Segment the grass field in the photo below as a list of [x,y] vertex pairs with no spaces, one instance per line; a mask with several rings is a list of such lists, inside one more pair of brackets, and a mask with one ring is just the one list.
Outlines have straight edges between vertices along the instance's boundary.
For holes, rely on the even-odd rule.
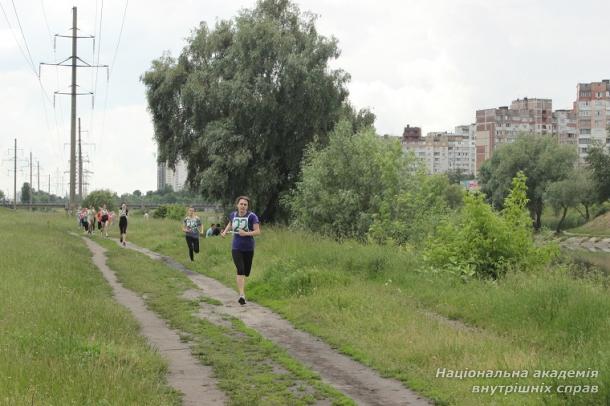
[[[339,243],[307,234],[263,226],[263,234],[258,238],[253,270],[246,292],[249,299],[271,307],[298,326],[323,338],[337,348],[386,375],[395,377],[440,404],[473,405],[499,404],[602,405],[610,403],[610,297],[607,286],[585,278],[573,278],[562,266],[544,273],[512,275],[498,283],[475,281],[465,284],[446,275],[424,272],[417,253],[373,245],[365,246],[351,242]],[[327,397],[337,402],[344,401],[326,388],[316,386],[316,377],[285,360],[282,352],[234,322],[227,332],[190,316],[197,304],[175,299],[189,285],[179,274],[130,251],[111,248],[110,261],[126,285],[141,293],[146,293],[147,302],[200,347],[201,359],[228,374],[217,373],[224,389],[233,388],[231,373],[237,366],[253,364],[256,359],[240,355],[236,359],[210,351],[218,345],[201,337],[216,336],[228,348],[233,348],[233,340],[247,336],[255,345],[253,353],[261,353],[290,372],[289,382],[301,381],[313,397]],[[193,265],[189,260],[179,221],[147,220],[132,215],[128,231],[128,240],[173,257],[195,271],[211,276],[233,287],[234,271],[230,256],[230,239],[213,238],[202,241],[202,251]],[[263,386],[246,393],[246,397],[261,393],[260,404],[288,399],[306,402],[312,397],[294,395],[285,382],[274,388]],[[270,381],[270,371],[253,369],[253,373],[260,374],[259,382]],[[469,377],[469,371],[485,375],[489,371],[510,377]],[[527,387],[528,393],[500,393],[499,385],[518,391]],[[74,239],[66,239],[66,244],[78,251],[85,248]],[[559,393],[567,388],[590,391],[595,387],[595,393]],[[75,227],[72,221],[58,220],[66,229]],[[577,377],[567,371],[584,371],[588,377]],[[235,404],[241,404],[242,394],[232,393]],[[498,393],[477,393],[483,387],[490,391],[494,385]],[[460,378],[450,377],[447,371],[459,371]],[[550,393],[538,393],[543,386],[551,388]],[[20,221],[25,224],[32,217],[22,216]],[[545,371],[545,376],[535,376],[536,371]],[[563,376],[549,371],[564,371]],[[42,221],[36,216],[39,230]],[[73,249],[65,245],[63,252]],[[111,234],[117,235],[116,225]]]
[[62,216],[21,212],[16,215],[6,209],[0,209],[0,274],[3,278],[0,287],[0,404],[5,405],[178,405],[181,398],[165,384],[166,365],[157,353],[150,349],[138,332],[138,327],[128,311],[113,301],[110,288],[90,262],[90,255],[82,242],[66,233],[66,222]]
[[[609,403],[610,337],[610,295],[604,286],[588,280],[573,279],[563,267],[542,273],[513,275],[499,283],[473,281],[467,284],[447,276],[423,272],[418,254],[377,246],[364,246],[351,242],[338,243],[321,238],[284,229],[263,227],[263,235],[258,239],[253,272],[247,290],[248,297],[274,309],[300,327],[321,337],[344,352],[390,376],[400,379],[410,387],[443,404],[578,404],[605,404]],[[214,238],[202,241],[202,251],[194,265],[190,263],[178,222],[164,220],[144,222],[134,218],[130,226],[129,236],[132,241],[175,258],[193,270],[215,277],[230,286],[235,285],[229,239]],[[436,376],[440,367],[449,370],[528,371],[529,378],[489,379],[449,379]],[[553,393],[535,394],[490,395],[473,393],[473,385],[540,385],[544,384],[553,386]],[[533,377],[536,370],[600,371],[595,379]],[[595,386],[597,393],[576,396],[557,393],[559,385]],[[453,325],[448,320],[458,320],[466,326]]]

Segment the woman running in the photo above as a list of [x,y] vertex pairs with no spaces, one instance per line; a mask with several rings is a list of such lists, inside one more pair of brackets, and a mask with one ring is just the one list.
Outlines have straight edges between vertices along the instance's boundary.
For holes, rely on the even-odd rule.
[[101,235],[102,233],[102,207],[99,207],[97,212],[96,213],[97,228]]
[[250,206],[250,198],[246,196],[239,196],[235,202],[237,210],[231,213],[229,217],[229,221],[221,235],[223,238],[229,232],[233,234],[232,249],[232,256],[237,272],[236,281],[239,293],[238,303],[241,305],[246,305],[245,292],[245,279],[250,275],[255,247],[255,242],[253,237],[261,234],[259,220],[256,214],[249,210]]
[[88,234],[93,235],[94,230],[95,232],[95,227],[96,211],[94,206],[91,206],[87,213],[88,223]]
[[183,223],[182,230],[185,234],[187,244],[189,251],[189,256],[191,261],[194,261],[194,253],[199,253],[199,242],[200,228],[202,227],[202,223],[199,217],[195,215],[195,211],[193,207],[189,207],[187,213],[187,217],[184,218]]
[[105,203],[102,207],[101,212],[101,222],[103,230],[105,237],[108,237],[108,231],[109,213],[107,209],[107,208]]
[[119,213],[119,220],[120,238],[120,242],[124,246],[126,246],[126,232],[128,224],[128,213],[129,211],[126,204],[122,203]]

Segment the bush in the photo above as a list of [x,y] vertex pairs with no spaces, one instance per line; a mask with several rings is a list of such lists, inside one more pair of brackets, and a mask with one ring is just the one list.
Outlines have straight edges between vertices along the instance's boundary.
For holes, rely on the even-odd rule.
[[157,208],[153,214],[153,218],[166,218],[174,220],[182,220],[186,216],[187,208],[184,206],[176,204],[172,204],[168,205],[162,205]]
[[430,176],[422,172],[404,178],[400,193],[394,196],[386,195],[381,203],[379,212],[373,216],[374,221],[368,233],[371,240],[380,243],[394,243],[400,245],[410,244],[418,245],[435,232],[436,228],[448,215],[453,207],[460,207],[463,203],[463,192],[460,186],[449,184],[448,178],[444,175],[436,175]]
[[400,181],[401,168],[405,174],[409,160],[405,156],[398,142],[384,140],[377,136],[370,127],[353,134],[353,129],[349,122],[341,121],[330,135],[328,147],[317,150],[312,147],[306,153],[302,167],[302,177],[291,194],[283,198],[282,202],[290,211],[294,225],[336,238],[353,238],[361,241],[366,239],[367,233],[373,221],[374,214],[378,212],[384,194],[395,195]]
[[539,248],[535,246],[531,230],[531,221],[526,210],[527,200],[526,196],[525,175],[520,172],[513,180],[513,189],[504,202],[504,210],[500,213],[495,212],[484,200],[480,193],[470,194],[465,197],[465,205],[459,215],[452,219],[448,219],[440,226],[436,235],[428,240],[424,252],[424,260],[431,267],[456,274],[465,279],[473,277],[498,279],[511,270],[524,270],[534,268],[548,262],[557,252],[557,247],[553,245]]
[[167,214],[167,206],[165,205],[161,205],[155,210],[153,214],[153,218],[161,219],[162,218],[166,218]]

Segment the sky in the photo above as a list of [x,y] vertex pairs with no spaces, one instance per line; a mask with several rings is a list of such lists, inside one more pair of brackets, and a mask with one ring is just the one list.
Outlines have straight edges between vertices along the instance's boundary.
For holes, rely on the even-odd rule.
[[[576,84],[610,79],[610,53],[605,45],[610,37],[610,2],[603,0],[566,1],[557,0],[295,0],[301,10],[316,14],[319,34],[336,37],[342,55],[330,65],[350,73],[349,100],[357,108],[369,108],[377,117],[375,125],[379,134],[400,135],[407,124],[421,127],[424,134],[433,131],[451,131],[457,125],[473,123],[477,109],[505,106],[517,98],[552,98],[554,109],[569,109],[576,97]],[[156,143],[140,76],[165,52],[178,57],[191,31],[203,21],[212,27],[219,21],[233,18],[241,9],[255,7],[254,0],[81,0],[0,0],[0,121],[0,190],[13,197],[13,147],[16,138],[18,150],[17,189],[29,179],[29,155],[33,156],[33,186],[63,196],[68,190],[70,145],[70,97],[63,94],[70,91],[70,68],[42,65],[38,77],[39,63],[58,63],[71,56],[71,40],[54,35],[71,35],[72,7],[77,7],[79,36],[96,36],[78,40],[78,56],[89,65],[110,65],[106,68],[82,68],[78,70],[78,91],[77,116],[81,118],[83,152],[90,190],[105,188],[120,193],[156,190]]]

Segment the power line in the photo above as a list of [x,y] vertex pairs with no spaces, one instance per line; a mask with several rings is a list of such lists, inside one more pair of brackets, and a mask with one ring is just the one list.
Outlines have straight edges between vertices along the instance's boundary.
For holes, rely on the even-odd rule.
[[111,77],[113,70],[115,62],[117,56],[120,43],[124,26],[129,0],[126,0],[124,11],[122,19],[121,26],[117,43],[111,64],[110,72],[109,73],[109,77]]
[[[101,47],[102,33],[103,11],[104,2],[103,0],[101,1],[100,14],[100,21],[98,39],[97,55],[97,59],[95,62],[96,65],[99,65],[100,53]],[[96,67],[94,86],[94,92],[98,91],[97,90],[98,70]]]
[[22,55],[31,68],[39,84],[41,92],[45,123],[49,131],[51,131],[51,127],[49,123],[49,116],[44,98],[51,103],[51,100],[40,78],[40,75],[36,73],[36,69],[29,48],[19,17],[14,1],[12,0],[11,1],[13,8],[15,14],[28,56],[27,56],[16,36],[7,14],[1,2],[0,3],[0,7],[8,26],[15,41]]
[[0,3],[0,9],[2,9],[3,14],[8,26],[15,41],[22,55],[26,61],[30,66],[32,68],[32,72],[36,75],[36,71],[34,67],[34,66],[31,65],[31,62],[27,57],[13,30],[12,25],[11,25],[5,10],[1,2]]
[[41,7],[44,21],[45,21],[45,25],[51,41],[52,44],[53,42],[53,36],[51,32],[47,17],[46,12],[44,5],[44,0],[40,0]]
[[21,34],[24,41],[25,47],[27,51],[29,58],[30,63],[34,72],[35,72],[35,65],[28,46],[22,27],[14,1],[15,0],[11,0],[11,1],[15,14]]
[[102,138],[104,137],[105,121],[105,117],[107,105],[108,97],[110,90],[110,78],[112,74],[118,52],[123,30],[126,17],[127,7],[128,9],[129,0],[126,0],[124,11],[122,19],[120,31],[112,61],[108,80],[106,84],[106,89],[104,97],[104,103],[101,128],[102,128],[101,134]]

